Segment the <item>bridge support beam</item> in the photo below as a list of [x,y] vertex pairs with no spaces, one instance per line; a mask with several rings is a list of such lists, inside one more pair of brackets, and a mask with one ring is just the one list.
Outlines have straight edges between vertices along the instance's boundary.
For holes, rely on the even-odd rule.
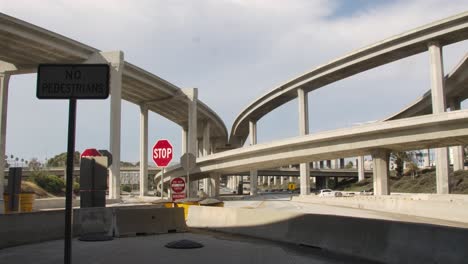
[[358,181],[363,181],[365,179],[364,162],[364,156],[359,156],[357,160],[358,177]]
[[[454,171],[463,170],[464,168],[464,147],[462,146],[455,146],[451,148],[452,152],[453,160],[453,169]],[[456,98],[455,98],[449,102],[449,107],[450,111],[454,111],[462,109],[461,108],[460,99]]]
[[212,197],[219,197],[220,191],[220,174],[218,173],[214,173],[210,174],[210,182],[211,180],[210,187],[211,185],[209,196]]
[[[256,170],[250,170],[250,195],[253,196],[257,195],[258,191],[257,180],[258,175],[258,171]],[[254,145],[257,144],[257,129],[256,122],[252,120],[250,120],[249,125],[249,131],[250,145]]]
[[110,68],[110,124],[109,151],[111,152],[113,161],[109,169],[109,199],[120,199],[120,163],[121,141],[121,108],[122,80],[122,76],[124,68],[124,53],[121,51],[112,51],[110,52],[100,52],[92,54],[86,61],[85,64],[94,63],[110,63],[111,67]]
[[[203,156],[207,156],[207,155],[211,154],[210,137],[210,124],[207,120],[204,123],[203,129],[202,148],[202,152]],[[204,191],[208,196],[213,197],[214,190],[213,189],[211,176],[215,175],[210,173],[209,177],[203,179],[203,185]],[[219,188],[219,183],[218,186]]]
[[143,103],[140,107],[140,187],[139,192],[140,196],[144,196],[148,194],[148,106]]
[[[307,135],[309,132],[308,104],[308,99],[307,94],[304,89],[298,89],[298,101],[299,123],[299,136]],[[300,195],[310,195],[310,168],[309,163],[300,163]]]
[[[446,111],[446,103],[444,89],[444,74],[443,69],[442,46],[437,42],[429,42],[428,46],[430,61],[430,71],[432,106],[433,114],[438,114]],[[448,147],[438,148],[435,150],[436,156],[436,171],[437,193],[440,194],[447,194],[450,192],[449,187],[449,174]]]
[[110,167],[109,176],[109,198],[114,199],[120,199],[120,168],[121,136],[121,108],[122,76],[124,65],[124,54],[120,51],[116,51],[114,52],[101,52],[100,54],[105,60],[111,64],[110,77],[110,91],[111,95],[110,104],[110,151],[112,155],[113,161]]
[[[8,91],[10,75],[9,73],[2,71],[0,74],[0,157],[5,157],[6,153],[6,132],[7,120],[8,98]],[[4,185],[5,179],[4,173],[5,165],[3,160],[0,164],[0,200],[3,200]],[[0,70],[4,70],[1,67]]]
[[390,151],[383,149],[379,149],[372,152],[373,164],[373,176],[374,180],[373,181],[374,195],[389,195],[390,193],[388,182],[389,166],[389,161]]
[[[188,98],[187,102],[188,106],[188,126],[187,147],[187,152],[192,154],[197,157],[198,148],[197,135],[197,110],[198,92],[198,88],[190,88],[188,89],[184,89],[182,90],[187,97]],[[189,198],[196,197],[198,189],[198,181],[192,181],[189,179],[187,179],[188,185],[189,183],[188,190],[189,190],[188,195]]]

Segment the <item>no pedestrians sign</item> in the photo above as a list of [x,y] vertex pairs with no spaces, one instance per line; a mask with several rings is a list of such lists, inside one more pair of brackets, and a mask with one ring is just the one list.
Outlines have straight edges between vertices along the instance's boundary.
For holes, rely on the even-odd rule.
[[37,98],[42,99],[106,99],[109,94],[109,65],[105,64],[40,64],[38,67],[37,90]]

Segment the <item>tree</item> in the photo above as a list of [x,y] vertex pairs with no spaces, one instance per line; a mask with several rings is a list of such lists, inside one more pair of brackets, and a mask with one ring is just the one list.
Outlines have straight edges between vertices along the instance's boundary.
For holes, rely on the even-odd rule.
[[415,163],[411,161],[411,162],[408,163],[407,170],[408,173],[411,173],[412,179],[414,179],[414,177],[418,175],[418,169],[419,169],[416,163]]
[[399,177],[403,176],[403,165],[405,161],[412,161],[406,152],[394,152],[392,153],[391,154],[391,158],[393,161],[396,167],[395,169],[396,173],[396,176]]
[[[48,160],[47,161],[47,166],[50,167],[64,167],[66,166],[67,158],[67,152],[66,152],[59,154]],[[80,162],[80,153],[77,151],[75,151],[74,156],[74,166],[79,166]]]
[[349,161],[345,167],[346,169],[350,169],[353,168],[354,164],[353,165],[352,161]]
[[[35,171],[40,169],[41,165],[41,164],[38,159],[39,158],[32,158],[29,162],[28,167],[30,170],[34,170]],[[28,163],[27,161],[26,163]]]
[[135,165],[133,163],[124,161],[121,161],[120,164],[121,167],[134,167]]

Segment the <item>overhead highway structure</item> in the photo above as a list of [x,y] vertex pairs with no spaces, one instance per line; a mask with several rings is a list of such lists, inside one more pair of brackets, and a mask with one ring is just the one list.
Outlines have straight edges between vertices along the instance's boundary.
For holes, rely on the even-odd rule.
[[401,59],[417,54],[428,51],[428,44],[431,42],[437,42],[440,47],[468,39],[468,11],[458,15],[447,18],[390,38],[358,50],[319,67],[279,86],[268,92],[254,101],[243,110],[237,117],[232,126],[230,138],[231,145],[236,146],[242,146],[249,134],[249,122],[253,121],[257,121],[273,110],[286,103],[298,97],[298,90],[303,89],[306,93],[323,87],[329,84],[346,78],[370,69]]
[[[210,139],[213,151],[226,145],[228,136],[226,127],[220,117],[211,109],[197,98],[189,98],[195,89],[181,89],[165,80],[124,60],[124,55],[122,51],[104,52],[74,40],[7,15],[0,12],[0,78],[1,92],[0,97],[1,105],[0,110],[2,119],[0,123],[0,156],[5,156],[7,106],[8,98],[8,86],[10,77],[16,74],[35,73],[39,64],[92,63],[107,63],[111,65],[111,99],[110,150],[114,158],[114,162],[110,169],[111,198],[119,198],[119,177],[121,114],[121,98],[140,106],[141,113],[140,138],[140,154],[142,175],[147,174],[147,149],[148,111],[152,111],[181,126],[183,131],[188,131],[190,117],[194,119],[191,123],[195,125],[190,133],[192,136],[191,145],[196,144],[196,140],[208,123]],[[0,189],[3,185],[3,165],[0,165]],[[146,193],[145,186],[141,191],[141,196]],[[142,178],[142,187],[148,183]],[[189,105],[195,106],[189,111]],[[190,116],[190,112],[197,112]]]
[[[381,161],[381,166],[374,165],[373,171],[375,184],[380,182],[383,187],[374,186],[375,192],[379,194],[388,194],[388,154],[392,151],[404,151],[418,149],[452,146],[468,143],[468,110],[456,111],[369,124],[280,140],[269,143],[264,143],[226,151],[197,159],[197,167],[190,175],[192,180],[203,178],[210,173],[234,174],[254,169],[258,170],[326,159],[332,159],[365,155],[372,155],[373,159]],[[167,175],[176,176],[182,176],[186,174],[178,164],[167,169]]]
[[[299,132],[301,136],[308,134],[308,100],[307,93],[348,77],[373,68],[423,52],[428,51],[430,62],[431,97],[433,114],[438,114],[446,111],[442,53],[443,46],[468,39],[468,11],[460,14],[447,18],[390,38],[364,48],[319,67],[279,86],[263,95],[248,106],[239,114],[232,126],[229,142],[232,147],[242,147],[248,135],[257,133],[257,127],[253,130],[251,124],[255,124],[264,116],[281,105],[298,97]],[[447,148],[438,148],[437,153],[437,193],[449,193],[449,191]],[[309,176],[307,168],[307,160],[301,166],[301,195],[309,195]],[[379,169],[385,169],[384,163],[379,163],[379,159],[388,159],[388,153],[375,153],[374,165]],[[457,109],[455,104],[451,109]],[[455,75],[452,79],[457,82]]]

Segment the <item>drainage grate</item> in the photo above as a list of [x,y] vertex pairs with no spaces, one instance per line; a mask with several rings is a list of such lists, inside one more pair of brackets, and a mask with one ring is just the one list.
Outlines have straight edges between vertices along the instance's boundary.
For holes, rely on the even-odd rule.
[[200,243],[189,240],[180,240],[178,241],[171,242],[165,245],[165,247],[169,248],[180,249],[187,249],[200,248],[204,246]]

